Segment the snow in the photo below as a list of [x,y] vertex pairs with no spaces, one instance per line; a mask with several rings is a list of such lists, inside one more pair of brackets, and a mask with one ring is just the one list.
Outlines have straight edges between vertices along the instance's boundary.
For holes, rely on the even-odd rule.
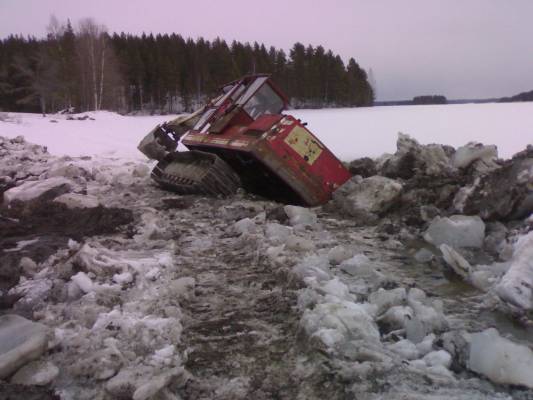
[[290,113],[308,124],[308,128],[314,133],[342,160],[350,160],[364,156],[377,157],[384,153],[395,153],[397,132],[406,133],[423,144],[434,143],[451,145],[455,147],[462,146],[469,142],[480,142],[486,144],[496,144],[500,157],[509,158],[515,153],[524,149],[533,139],[533,103],[502,103],[379,107],[345,109],[291,110]]
[[[410,106],[307,110],[291,110],[287,112],[308,123],[308,128],[341,159],[348,161],[361,157],[377,157],[385,153],[395,153],[398,132],[406,133],[423,144],[432,143],[448,144],[457,147],[473,142],[497,145],[500,157],[507,158],[531,144],[533,133],[529,127],[533,126],[533,103],[481,104]],[[95,120],[67,120],[63,115],[53,115],[43,118],[40,114],[10,113],[20,123],[0,122],[0,135],[13,138],[22,134],[28,141],[46,146],[52,154],[76,156],[98,155],[108,157],[123,157],[144,160],[144,156],[137,150],[137,146],[144,136],[158,124],[172,119],[177,116],[123,116],[109,112],[102,111],[85,113]],[[49,123],[53,119],[58,123]]]
[[514,343],[505,338],[501,337],[496,329],[491,328],[482,332],[471,335],[471,341],[469,357],[469,368],[474,371],[486,376],[494,382],[506,384],[524,385],[533,388],[533,351],[526,346]]
[[[129,158],[142,160],[146,157],[137,150],[137,146],[144,136],[158,124],[172,119],[177,116],[143,116],[129,117],[110,112],[102,111],[83,113],[95,119],[93,120],[67,120],[65,115],[50,115],[44,118],[39,114],[9,113],[20,120],[20,124],[0,122],[0,136],[15,137],[21,135],[25,137],[27,141],[46,146],[51,154],[58,155],[68,155],[73,157],[99,155],[99,156]],[[51,119],[58,123],[50,123]]]

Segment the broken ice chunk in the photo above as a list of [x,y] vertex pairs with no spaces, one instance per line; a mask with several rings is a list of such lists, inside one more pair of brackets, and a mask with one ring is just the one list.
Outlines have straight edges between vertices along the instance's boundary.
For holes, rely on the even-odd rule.
[[436,366],[442,366],[448,369],[451,365],[452,359],[451,354],[444,350],[439,350],[437,351],[433,351],[425,355],[423,359],[429,367]]
[[533,351],[526,346],[515,343],[500,336],[496,329],[491,328],[482,332],[471,335],[471,341],[468,366],[471,370],[486,376],[493,381],[502,384],[507,384],[522,385],[533,389]]
[[265,234],[268,239],[275,244],[281,244],[285,242],[285,241],[291,233],[292,228],[287,226],[276,223],[267,223],[265,229]]
[[379,309],[377,311],[378,315],[383,313],[392,306],[396,306],[400,305],[405,301],[407,297],[405,288],[398,288],[390,290],[386,290],[381,287],[379,290],[370,294],[369,298],[369,302],[376,305]]
[[333,265],[337,265],[350,258],[353,257],[353,251],[350,249],[346,248],[343,246],[334,246],[328,253],[328,258],[331,264]]
[[315,247],[314,243],[311,240],[294,235],[291,235],[287,237],[285,245],[286,249],[297,251],[310,251],[314,249]]
[[116,274],[112,277],[113,281],[123,286],[128,284],[132,282],[133,280],[133,275],[129,272],[122,272],[124,273]]
[[474,162],[478,160],[486,165],[486,169],[491,169],[487,167],[497,167],[494,161],[498,158],[498,153],[496,145],[484,145],[480,143],[471,142],[466,145],[458,148],[452,158],[452,163],[455,168],[465,168]]
[[59,370],[52,362],[38,361],[34,361],[21,368],[15,374],[11,379],[11,383],[26,385],[35,385],[42,386],[47,385],[53,381],[59,374]]
[[238,221],[234,224],[234,228],[236,232],[242,235],[245,234],[250,233],[254,233],[256,230],[256,225],[254,221],[249,218],[245,218]]
[[94,285],[93,281],[83,272],[81,271],[71,277],[72,281],[85,293],[89,293],[93,291],[94,289]]
[[533,231],[520,238],[516,244],[510,267],[508,271],[503,277],[499,284],[495,287],[497,295],[506,302],[525,310],[533,310]]
[[36,181],[27,181],[16,187],[10,189],[4,192],[4,203],[9,204],[15,201],[26,202],[39,199],[47,200],[51,200],[64,193],[71,191],[74,185],[73,182],[68,179],[61,177],[54,177],[48,179]]
[[47,337],[48,333],[48,328],[42,324],[33,322],[17,315],[4,315],[0,317],[0,379],[6,378],[30,361],[38,358],[46,351],[48,341]]
[[284,207],[285,212],[289,218],[291,226],[302,226],[300,225],[309,226],[314,226],[317,221],[317,217],[315,213],[311,210],[307,208],[296,206],[288,205]]
[[387,346],[387,348],[397,354],[404,359],[409,360],[413,360],[419,358],[419,352],[415,344],[410,341],[406,339],[404,339],[392,344]]
[[482,247],[485,235],[485,225],[479,216],[474,216],[454,215],[449,218],[445,217],[436,217],[430,224],[424,235],[425,240],[437,246],[444,244],[457,248],[464,247]]
[[74,193],[65,193],[55,198],[54,202],[65,204],[67,208],[71,209],[82,208],[94,208],[99,206],[100,204],[98,200],[95,196],[89,195],[85,195]]

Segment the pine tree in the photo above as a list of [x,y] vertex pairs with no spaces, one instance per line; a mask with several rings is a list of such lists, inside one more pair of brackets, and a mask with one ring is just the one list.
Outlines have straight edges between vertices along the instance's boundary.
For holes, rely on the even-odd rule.
[[121,33],[109,36],[103,27],[91,20],[83,20],[78,31],[74,31],[69,21],[61,23],[52,17],[49,27],[49,34],[46,39],[25,38],[12,36],[0,41],[0,108],[34,112],[42,100],[47,109],[55,110],[75,105],[78,110],[109,108],[126,112],[149,110],[153,112],[177,112],[194,109],[223,84],[247,74],[258,73],[272,74],[274,81],[289,97],[293,107],[363,106],[373,104],[374,92],[365,71],[351,58],[345,67],[341,57],[322,47],[295,43],[287,56],[283,50],[257,43],[241,43],[234,40],[230,46],[220,37],[211,42],[204,39],[186,39],[176,34],[143,34],[139,36]]

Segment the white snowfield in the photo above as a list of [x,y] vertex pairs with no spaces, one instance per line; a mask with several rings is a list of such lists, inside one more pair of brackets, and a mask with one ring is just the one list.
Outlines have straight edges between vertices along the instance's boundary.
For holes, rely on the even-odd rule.
[[[377,157],[385,153],[395,153],[398,132],[406,133],[423,144],[438,143],[459,147],[473,141],[497,145],[499,157],[508,158],[533,142],[533,102],[500,104],[496,103],[480,104],[409,106],[307,110],[291,110],[287,112],[308,123],[308,128],[342,160],[349,161],[361,157]],[[94,113],[84,113],[95,120],[67,120],[65,115],[52,115],[44,117],[38,114],[9,113],[10,122],[0,122],[0,135],[10,137],[22,135],[31,142],[46,146],[53,155],[85,156],[94,155],[143,159],[144,157],[136,148],[141,139],[157,124],[173,119],[174,115],[154,116],[122,116],[115,113],[102,111]]]
[[101,111],[73,115],[77,117],[81,115],[91,117],[85,120],[67,120],[67,115],[49,115],[44,117],[40,114],[18,113],[9,113],[7,122],[0,122],[0,136],[12,137],[24,136],[27,141],[41,145],[46,146],[51,154],[58,156],[67,155],[73,157],[98,155],[103,157],[120,158],[147,159],[144,155],[137,150],[137,146],[144,136],[158,124],[176,117],[168,115],[164,116],[122,116],[113,112]]
[[290,113],[308,124],[308,128],[314,133],[342,160],[348,161],[361,157],[377,157],[385,152],[394,153],[396,149],[396,140],[398,132],[408,134],[422,144],[436,143],[451,145],[456,148],[472,141],[497,145],[499,157],[508,158],[517,152],[522,150],[529,144],[533,144],[533,102],[528,103],[503,103],[409,106],[392,106],[359,108],[308,110],[291,110]]

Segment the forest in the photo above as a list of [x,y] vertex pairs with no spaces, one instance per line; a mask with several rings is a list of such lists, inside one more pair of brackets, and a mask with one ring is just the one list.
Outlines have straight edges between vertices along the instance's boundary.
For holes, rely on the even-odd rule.
[[445,96],[441,95],[424,95],[422,96],[415,96],[412,100],[411,104],[416,105],[420,105],[441,104],[447,104],[447,99]]
[[178,34],[146,34],[108,33],[106,28],[89,18],[81,20],[74,29],[70,21],[63,23],[52,17],[45,38],[25,37],[13,35],[0,40],[0,110],[50,113],[65,110],[85,111],[106,109],[124,113],[173,113],[192,110],[203,102],[223,84],[247,74],[270,73],[277,85],[287,93],[292,108],[347,107],[372,106],[374,99],[374,91],[365,70],[351,57],[346,65],[341,57],[322,47],[295,43],[287,55],[284,50],[257,43],[227,42],[219,38],[212,40],[185,38]]
[[520,102],[533,101],[533,89],[532,91],[524,92],[518,94],[510,97],[506,97],[499,99],[499,102]]

